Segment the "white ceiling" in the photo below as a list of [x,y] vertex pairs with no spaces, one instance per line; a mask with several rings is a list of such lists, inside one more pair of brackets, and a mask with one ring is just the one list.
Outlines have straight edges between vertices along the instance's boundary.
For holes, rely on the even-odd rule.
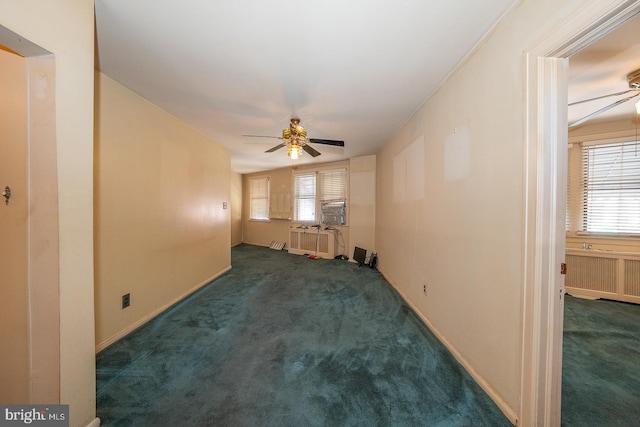
[[[628,90],[627,74],[640,69],[640,14],[632,18],[621,26],[575,54],[569,58],[569,82],[568,99],[569,103]],[[571,123],[621,99],[631,96],[637,92],[598,100],[569,107],[567,120]],[[611,109],[580,126],[591,124],[597,121],[611,121],[624,119],[635,120],[635,104],[640,98],[638,97]]]
[[263,152],[281,141],[267,138],[246,138],[243,134],[279,136],[291,117],[298,117],[311,138],[345,140],[345,148],[313,144],[323,154],[314,159],[305,153],[301,163],[334,161],[375,153],[385,144],[492,27],[516,0],[401,0],[304,1],[282,0],[217,0],[95,0],[98,66],[102,72],[189,124],[231,151],[231,170],[244,173],[292,165],[284,149],[271,153]]

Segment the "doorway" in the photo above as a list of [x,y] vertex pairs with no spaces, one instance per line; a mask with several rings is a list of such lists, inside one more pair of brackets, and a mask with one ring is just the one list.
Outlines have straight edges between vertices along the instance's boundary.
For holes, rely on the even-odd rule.
[[632,1],[609,1],[596,7],[586,8],[560,29],[525,53],[526,69],[525,107],[526,111],[525,135],[526,153],[525,222],[523,328],[521,415],[520,425],[560,426],[561,413],[562,344],[564,297],[564,281],[560,267],[564,263],[567,156],[567,58],[619,26],[640,11],[640,4]]
[[0,182],[3,192],[11,195],[0,200],[0,230],[3,236],[0,252],[10,271],[3,279],[0,291],[2,298],[2,325],[0,329],[0,340],[16,344],[10,351],[3,352],[0,375],[3,385],[0,401],[19,404],[32,403],[60,403],[59,271],[56,131],[55,126],[55,70],[54,57],[47,51],[0,25],[0,58],[3,70],[1,85],[4,95],[0,108],[3,117],[0,122],[3,138],[0,148]]

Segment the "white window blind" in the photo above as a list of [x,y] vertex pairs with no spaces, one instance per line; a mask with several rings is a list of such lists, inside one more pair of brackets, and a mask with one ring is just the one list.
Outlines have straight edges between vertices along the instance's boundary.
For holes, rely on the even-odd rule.
[[346,219],[347,183],[347,174],[346,169],[319,171],[319,191],[321,218],[322,223],[328,225],[346,225]]
[[581,186],[582,180],[582,146],[579,144],[570,144],[568,152],[567,196],[566,213],[566,232],[573,232],[582,230],[582,190]]
[[309,174],[304,174],[294,175],[294,221],[316,221],[316,176],[314,172]]
[[341,169],[339,170],[331,170],[319,172],[320,184],[320,202],[335,201],[346,201],[347,197],[346,174],[346,169]]
[[269,220],[269,180],[268,176],[263,178],[254,178],[250,179],[250,219],[255,220]]
[[582,149],[582,188],[583,192],[582,209],[582,231],[601,233],[635,234],[640,233],[640,146],[634,142],[613,143],[594,145],[585,145]]

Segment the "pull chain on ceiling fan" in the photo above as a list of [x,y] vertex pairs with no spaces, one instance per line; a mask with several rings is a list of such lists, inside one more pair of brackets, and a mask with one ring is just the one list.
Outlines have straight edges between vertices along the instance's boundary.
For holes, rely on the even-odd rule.
[[309,145],[310,143],[330,145],[344,147],[344,141],[308,138],[307,132],[300,124],[300,118],[292,118],[289,127],[283,129],[281,137],[256,135],[243,135],[244,137],[275,138],[283,140],[281,144],[275,146],[264,152],[267,153],[273,152],[283,147],[287,147],[287,153],[292,160],[298,159],[301,155],[303,150],[315,158],[322,154]]
[[[621,99],[571,123],[568,127],[572,128],[588,121],[609,110],[636,98],[640,97],[640,68],[628,74],[627,79],[629,89],[625,91],[610,94],[575,102],[568,104],[571,106],[606,98],[608,97],[626,95],[624,94],[632,93],[633,94]],[[640,109],[637,103],[636,108]]]

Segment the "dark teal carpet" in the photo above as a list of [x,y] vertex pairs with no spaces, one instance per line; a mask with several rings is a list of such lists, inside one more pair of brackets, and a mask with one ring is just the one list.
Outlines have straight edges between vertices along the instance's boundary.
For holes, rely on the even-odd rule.
[[571,427],[576,426],[584,427],[621,426],[629,427],[640,426],[640,305],[601,300],[591,301],[567,296],[565,302],[563,358],[562,410],[562,425]]
[[97,355],[97,412],[104,426],[508,426],[509,422],[497,407],[422,323],[377,271],[340,260],[314,260],[266,248],[242,245],[232,249],[232,270]]

